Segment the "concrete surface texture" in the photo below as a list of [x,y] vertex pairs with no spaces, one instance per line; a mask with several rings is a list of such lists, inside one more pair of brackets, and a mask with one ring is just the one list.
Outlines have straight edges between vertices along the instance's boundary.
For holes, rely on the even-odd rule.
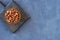
[[[60,0],[13,0],[17,2],[17,4],[18,4],[23,8],[25,12],[31,16],[31,19],[26,22],[16,33],[12,33],[7,27],[4,22],[3,23],[1,19],[0,22],[0,40],[60,40]],[[11,0],[0,0],[1,1],[3,2],[7,5]],[[0,5],[0,9],[1,11],[1,7]],[[3,8],[2,7],[2,9],[3,9]]]

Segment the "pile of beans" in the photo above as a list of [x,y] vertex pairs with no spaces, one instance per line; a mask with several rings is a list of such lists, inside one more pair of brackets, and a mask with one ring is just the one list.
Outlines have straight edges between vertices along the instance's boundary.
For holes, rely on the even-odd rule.
[[5,18],[7,22],[11,24],[15,24],[19,22],[21,18],[21,16],[20,12],[16,9],[14,8],[10,8],[12,9],[7,10],[5,14]]

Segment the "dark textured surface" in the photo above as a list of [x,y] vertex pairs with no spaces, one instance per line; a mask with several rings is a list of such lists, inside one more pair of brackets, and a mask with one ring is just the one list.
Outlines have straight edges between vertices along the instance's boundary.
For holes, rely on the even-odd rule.
[[[0,19],[0,40],[60,40],[60,0],[15,0],[25,11],[26,12],[31,16],[31,19],[26,22],[20,29],[19,31],[15,33],[11,33],[8,29],[4,23],[4,21],[3,23]],[[0,0],[2,1],[6,4],[12,0]]]

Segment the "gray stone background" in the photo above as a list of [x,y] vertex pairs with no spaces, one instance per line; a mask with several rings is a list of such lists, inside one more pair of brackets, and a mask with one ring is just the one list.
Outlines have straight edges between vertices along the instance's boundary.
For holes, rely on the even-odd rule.
[[[13,0],[17,2],[17,4],[21,6],[25,12],[29,14],[31,18],[31,19],[26,22],[16,33],[9,32],[11,31],[5,26],[7,25],[3,24],[5,23],[0,20],[0,40],[60,40],[60,0]],[[6,5],[12,0],[0,0],[1,1],[5,3]],[[0,4],[0,12],[3,8]]]

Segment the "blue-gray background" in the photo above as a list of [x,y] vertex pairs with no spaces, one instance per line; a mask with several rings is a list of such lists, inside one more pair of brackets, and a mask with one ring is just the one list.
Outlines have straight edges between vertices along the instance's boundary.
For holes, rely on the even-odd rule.
[[[15,0],[24,10],[26,12],[31,16],[31,19],[26,22],[20,29],[21,30],[19,30],[15,33],[13,33],[8,29],[4,23],[4,21],[3,23],[0,19],[0,40],[60,40],[60,0]],[[7,4],[12,0],[0,0],[1,1],[5,3],[6,4]],[[2,9],[4,8],[1,8],[1,5],[0,7],[0,12],[1,10]]]

